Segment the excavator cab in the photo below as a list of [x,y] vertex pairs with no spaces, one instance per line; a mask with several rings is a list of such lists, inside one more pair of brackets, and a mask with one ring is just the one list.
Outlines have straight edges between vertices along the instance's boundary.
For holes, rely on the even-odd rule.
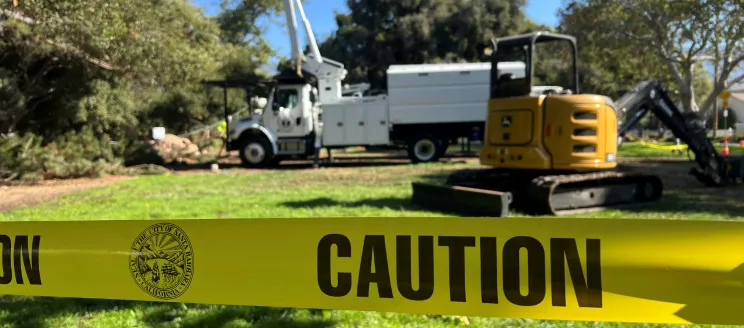
[[[514,36],[493,40],[490,94],[488,104],[484,147],[480,154],[481,164],[496,168],[535,170],[585,171],[612,169],[616,167],[615,157],[617,149],[617,116],[612,100],[604,96],[580,94],[576,39],[571,36],[547,32],[536,32]],[[552,59],[557,52],[571,58],[552,67],[562,71],[548,71],[561,85],[545,89],[534,86],[537,76],[536,67]],[[497,67],[500,62],[509,62],[520,61],[526,63],[524,75],[502,74]],[[548,67],[542,66],[540,72]]]

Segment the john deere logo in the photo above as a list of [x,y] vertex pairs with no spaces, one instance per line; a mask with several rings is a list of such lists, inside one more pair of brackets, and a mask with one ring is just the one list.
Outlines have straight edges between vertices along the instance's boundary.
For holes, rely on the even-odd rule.
[[512,120],[511,116],[503,116],[501,121],[502,125],[502,127],[510,127],[512,124]]
[[194,270],[194,256],[192,246],[185,232],[175,224],[167,223],[160,223],[151,226],[137,236],[130,249],[129,269],[134,280],[141,289],[153,297],[163,300],[175,299],[183,294],[188,288],[193,278]]

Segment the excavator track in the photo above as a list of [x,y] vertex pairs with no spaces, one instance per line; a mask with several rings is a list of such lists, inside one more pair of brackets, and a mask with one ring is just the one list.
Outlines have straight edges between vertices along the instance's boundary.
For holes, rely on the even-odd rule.
[[485,169],[487,170],[469,170],[455,173],[449,177],[445,185],[437,185],[418,183],[413,184],[413,204],[432,209],[439,209],[468,216],[482,216],[505,217],[511,208],[527,214],[560,216],[571,214],[584,213],[613,208],[626,208],[656,201],[661,198],[663,186],[659,177],[640,173],[613,171],[557,175],[553,174],[541,175]]
[[612,171],[595,173],[542,176],[533,179],[529,186],[527,194],[535,200],[526,200],[530,203],[525,209],[527,213],[538,215],[562,215],[584,213],[613,208],[621,208],[643,204],[659,200],[662,194],[663,185],[659,177],[645,174]]

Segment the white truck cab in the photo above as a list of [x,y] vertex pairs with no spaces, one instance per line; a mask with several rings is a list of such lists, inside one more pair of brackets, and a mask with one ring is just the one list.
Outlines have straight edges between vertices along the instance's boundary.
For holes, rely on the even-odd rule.
[[259,115],[248,115],[228,123],[229,150],[235,150],[239,152],[242,164],[247,167],[265,167],[277,163],[286,158],[306,158],[314,154],[316,149],[316,136],[320,136],[322,132],[322,127],[320,123],[320,103],[318,102],[317,91],[310,83],[302,79],[292,79],[290,80],[280,80],[272,89],[267,99],[266,104]]

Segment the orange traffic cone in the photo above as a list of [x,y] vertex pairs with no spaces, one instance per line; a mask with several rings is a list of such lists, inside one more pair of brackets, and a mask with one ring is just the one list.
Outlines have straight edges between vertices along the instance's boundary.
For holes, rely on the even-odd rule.
[[739,143],[740,146],[743,147],[744,147],[744,139],[741,139]]
[[729,150],[728,143],[727,139],[724,139],[723,144],[723,148],[721,154],[724,155],[729,155]]

